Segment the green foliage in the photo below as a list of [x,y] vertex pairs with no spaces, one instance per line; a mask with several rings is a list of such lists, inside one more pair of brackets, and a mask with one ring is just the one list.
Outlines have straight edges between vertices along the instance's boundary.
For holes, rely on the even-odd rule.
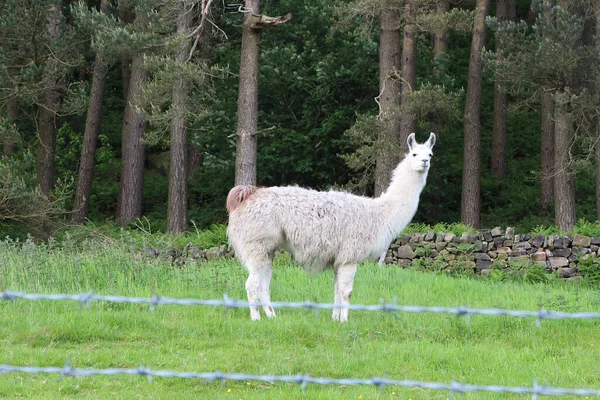
[[554,235],[565,235],[569,234],[572,235],[579,234],[592,237],[596,236],[600,236],[600,221],[590,221],[583,219],[579,219],[575,225],[570,232],[565,232],[561,231],[553,225],[539,225],[530,231],[533,234],[539,234],[547,236]]
[[424,130],[428,130],[438,132],[451,121],[456,121],[461,119],[461,111],[458,106],[464,94],[463,90],[457,90],[449,93],[444,86],[427,82],[425,82],[416,90],[408,92],[406,97],[407,107],[410,114],[414,115],[420,128]]
[[24,153],[23,158],[11,157],[0,157],[0,237],[11,236],[23,237],[25,233],[45,236],[52,232],[52,223],[60,216],[64,214],[65,210],[63,206],[65,199],[69,197],[70,186],[64,182],[59,182],[54,192],[48,197],[41,193],[36,182],[35,161],[31,153]]
[[527,266],[524,270],[524,274],[523,278],[526,282],[531,283],[546,283],[553,277],[546,272],[546,267],[538,264],[533,264],[535,265]]
[[196,230],[196,232],[198,243],[201,248],[209,248],[218,246],[223,245],[228,243],[226,232],[226,225],[217,225],[213,224],[209,229],[203,230]]
[[579,271],[586,280],[590,282],[593,287],[597,287],[600,283],[600,260],[596,255],[590,254],[591,255],[579,256],[578,261],[577,267]]
[[354,175],[348,185],[353,190],[364,193],[369,193],[374,180],[376,154],[379,148],[388,144],[382,143],[377,140],[379,132],[382,126],[381,121],[377,116],[370,114],[359,115],[354,125],[344,132],[344,136],[348,138],[351,144],[356,146],[356,151],[349,153],[339,155],[346,163],[350,169],[354,170]]
[[432,226],[428,224],[413,222],[406,227],[402,232],[402,234],[419,233],[425,233],[429,231],[432,231],[436,233],[443,232],[448,233],[452,233],[460,237],[464,232],[471,233],[475,232],[475,228],[459,223],[438,223]]

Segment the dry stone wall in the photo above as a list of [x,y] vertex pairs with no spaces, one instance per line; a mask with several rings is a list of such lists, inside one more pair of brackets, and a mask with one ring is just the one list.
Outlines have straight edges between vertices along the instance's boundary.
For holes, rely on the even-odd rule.
[[570,278],[578,275],[577,263],[580,257],[586,258],[599,255],[600,237],[590,237],[582,235],[566,236],[549,236],[526,234],[515,234],[514,228],[496,228],[475,233],[463,233],[460,237],[452,233],[432,232],[401,235],[391,244],[384,261],[389,264],[410,265],[416,260],[421,259],[426,263],[445,262],[451,268],[459,263],[461,268],[472,268],[476,273],[483,274],[489,273],[492,267],[510,269],[516,263],[523,265],[539,264],[545,266],[548,273],[554,272],[564,278]]

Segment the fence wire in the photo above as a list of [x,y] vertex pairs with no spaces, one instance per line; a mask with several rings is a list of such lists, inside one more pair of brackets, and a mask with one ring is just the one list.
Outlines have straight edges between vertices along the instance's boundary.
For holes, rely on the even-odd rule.
[[[588,396],[600,396],[600,390],[593,389],[561,388],[538,385],[534,380],[532,387],[516,387],[492,385],[477,385],[454,382],[449,383],[425,382],[414,380],[397,380],[375,377],[368,379],[314,377],[307,375],[263,375],[211,372],[179,372],[163,370],[153,370],[149,367],[97,369],[84,369],[71,367],[68,362],[62,367],[41,367],[0,365],[0,373],[59,374],[63,376],[124,375],[146,376],[150,381],[152,377],[197,379],[205,382],[250,381],[293,383],[298,384],[304,389],[308,384],[354,386],[359,385],[376,386],[382,389],[387,386],[415,387],[427,389],[448,391],[452,393],[486,392],[522,394],[531,394],[534,400],[540,395],[553,396],[569,395]],[[343,306],[334,304],[310,302],[273,302],[268,304],[272,307],[280,309],[285,308],[313,310],[344,308],[359,311],[381,312],[438,313],[464,316],[468,319],[471,315],[506,316],[525,318],[536,318],[536,324],[540,327],[542,319],[600,319],[600,313],[587,312],[571,313],[545,310],[541,308],[537,311],[493,309],[480,309],[465,307],[441,307],[409,306],[397,305],[395,300],[391,303],[382,302],[376,305],[366,305],[352,304]],[[158,296],[142,297],[109,296],[97,295],[92,292],[77,294],[32,294],[10,291],[1,291],[0,300],[57,301],[73,301],[88,307],[94,302],[141,304],[149,305],[151,310],[160,305],[205,306],[222,307],[226,310],[234,308],[246,308],[252,306],[263,306],[263,304],[231,299],[226,294],[222,300],[180,299]]]
[[0,365],[0,373],[57,374],[64,376],[92,376],[96,375],[111,376],[119,375],[144,376],[151,381],[153,377],[170,378],[197,379],[206,382],[220,382],[224,384],[228,381],[256,381],[274,383],[288,383],[299,384],[303,390],[308,384],[351,386],[375,386],[382,390],[386,387],[406,387],[445,391],[452,393],[485,392],[521,394],[531,394],[534,400],[540,395],[551,396],[571,395],[586,396],[600,396],[600,390],[552,387],[539,385],[534,381],[532,387],[516,387],[492,385],[477,385],[460,383],[454,381],[450,383],[426,382],[415,380],[396,380],[378,377],[366,379],[314,377],[307,375],[263,375],[211,372],[179,372],[164,370],[153,370],[148,367],[141,367],[129,369],[114,368],[108,369],[88,369],[72,368],[67,361],[64,367],[30,367],[26,366]]
[[[346,308],[350,310],[360,311],[381,312],[434,313],[449,314],[466,317],[468,322],[470,316],[475,315],[498,316],[506,316],[524,318],[536,318],[536,325],[541,327],[541,321],[545,319],[552,320],[575,319],[600,319],[600,313],[590,312],[580,312],[572,313],[548,310],[541,308],[537,311],[494,309],[481,309],[466,307],[417,306],[397,305],[395,298],[391,304],[382,300],[380,304],[372,305],[364,305],[356,304],[342,305],[329,303],[303,302],[272,302],[267,304],[276,309],[286,308],[311,310],[316,311],[326,309],[337,309]],[[254,303],[242,300],[231,299],[225,294],[223,299],[179,299],[154,295],[150,297],[133,297],[102,295],[97,295],[92,292],[77,294],[29,294],[21,292],[3,291],[0,295],[0,300],[56,301],[73,301],[88,307],[94,302],[126,303],[135,304],[149,304],[151,312],[158,305],[206,306],[222,307],[226,310],[234,308],[263,307],[264,303]]]

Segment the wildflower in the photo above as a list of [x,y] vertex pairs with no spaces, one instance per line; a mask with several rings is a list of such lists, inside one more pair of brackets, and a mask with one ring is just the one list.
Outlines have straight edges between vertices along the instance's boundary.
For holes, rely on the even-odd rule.
[[232,389],[230,388],[226,390],[228,391],[226,392],[231,393],[232,391]]

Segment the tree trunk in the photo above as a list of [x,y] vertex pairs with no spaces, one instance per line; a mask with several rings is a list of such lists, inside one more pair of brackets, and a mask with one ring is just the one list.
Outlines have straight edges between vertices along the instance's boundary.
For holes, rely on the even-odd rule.
[[[494,86],[494,119],[492,139],[491,169],[494,174],[501,177],[506,174],[507,158],[507,127],[506,112],[508,101],[508,96],[502,84],[497,81]],[[505,22],[508,18],[508,0],[497,0],[496,5],[497,5],[496,16],[499,22]],[[498,35],[496,38],[496,50],[500,49],[501,45]]]
[[[13,97],[8,100],[6,104],[7,110],[7,116],[9,123],[15,125],[18,117],[18,103],[17,99]],[[3,147],[3,154],[6,155],[14,154],[17,150],[17,137],[6,137]]]
[[[433,37],[434,57],[435,58],[442,54],[447,52],[447,31],[444,27],[444,29],[435,32]],[[449,9],[449,0],[439,0],[436,5],[436,14],[441,15],[445,14]]]
[[141,216],[142,208],[143,180],[145,150],[143,140],[147,124],[143,117],[134,110],[141,86],[148,81],[148,71],[142,68],[143,59],[142,55],[135,55],[132,61],[132,70],[127,103],[125,109],[122,133],[122,157],[123,167],[121,176],[118,206],[118,219],[121,226],[125,225],[134,218]]
[[551,206],[553,201],[554,187],[553,172],[554,174],[554,144],[555,138],[554,107],[554,101],[550,92],[546,92],[542,94],[540,112],[541,110],[541,169],[540,192],[540,201],[542,208],[546,209]]
[[[188,153],[187,122],[187,116],[189,100],[189,94],[188,81],[179,78],[174,81],[172,107],[174,111],[171,126],[169,181],[167,227],[167,232],[171,234],[187,230],[187,175]],[[181,8],[177,20],[177,33],[184,36],[191,26],[193,14],[183,3],[179,3]],[[176,56],[177,63],[182,64],[186,61],[191,47],[190,39],[186,39],[181,45]]]
[[[600,117],[596,116],[596,134],[595,157],[596,183],[596,201],[597,219],[600,220]],[[600,52],[600,5],[597,1],[595,11],[595,43],[597,51]]]
[[[47,62],[45,76],[44,80],[45,90],[42,103],[39,110],[37,164],[37,180],[42,193],[48,195],[54,187],[55,175],[55,162],[56,140],[57,129],[56,124],[56,114],[60,99],[59,94],[55,89],[56,82],[53,76],[58,61],[51,57]],[[58,0],[57,2],[49,7],[47,17],[47,29],[51,42],[55,42],[59,40],[60,36],[60,27],[62,0]]]
[[506,0],[507,2],[507,16],[508,20],[512,21],[516,21],[517,20],[516,9],[516,0]]
[[[94,172],[97,143],[100,129],[100,122],[106,78],[107,66],[102,54],[98,53],[95,59],[90,95],[86,119],[86,123],[83,140],[78,175],[77,185],[73,208],[72,218],[72,222],[77,223],[83,223],[88,217]],[[105,12],[110,0],[102,0],[100,6],[100,11]]]
[[571,150],[574,140],[574,134],[573,117],[569,109],[567,94],[561,93],[559,99],[555,99],[555,164],[554,185],[555,222],[557,227],[563,231],[570,231],[576,222],[576,211],[574,181],[573,177],[570,173]]
[[[257,148],[258,102],[258,84],[261,30],[251,27],[252,13],[246,13],[244,17],[240,66],[239,89],[237,107],[237,124],[236,133],[237,137],[235,179],[235,185],[247,184],[256,186],[257,178],[256,164]],[[255,14],[260,14],[260,0],[245,0],[245,8]]]
[[416,130],[416,121],[415,117],[409,110],[409,102],[407,94],[416,89],[417,81],[416,67],[417,59],[417,35],[415,26],[411,22],[412,17],[411,1],[407,1],[404,7],[404,17],[407,22],[404,26],[403,30],[402,59],[401,57],[402,69],[402,80],[400,89],[401,97],[401,110],[399,139],[402,150],[402,154],[408,150],[406,142],[408,136]]
[[375,196],[379,196],[389,186],[392,172],[399,160],[398,148],[393,144],[398,143],[399,124],[400,83],[396,75],[400,68],[400,17],[398,12],[393,10],[386,10],[381,12],[380,18],[381,22],[379,57],[380,74],[379,79],[379,99],[381,128],[378,135],[378,141],[375,172]]
[[596,178],[595,182],[596,186],[595,188],[596,196],[596,204],[597,220],[600,220],[600,120],[597,120],[596,125],[596,143],[594,148],[595,152],[595,166]]
[[481,125],[480,121],[481,111],[482,74],[483,66],[481,55],[486,38],[486,30],[485,19],[489,12],[490,0],[477,0],[475,20],[473,30],[471,50],[469,61],[468,77],[464,118],[464,145],[461,220],[464,224],[475,227],[479,227],[480,219],[480,172]]
[[[122,81],[123,97],[125,102],[127,102],[127,97],[129,92],[129,88],[131,75],[131,63],[132,61],[130,55],[121,55],[121,71]],[[122,25],[126,25],[133,22],[135,16],[134,11],[133,5],[131,0],[120,0],[119,3],[119,18]]]
[[[541,160],[540,203],[542,208],[547,209],[553,204],[554,188],[554,180],[553,175],[555,171],[555,123],[554,118],[555,110],[555,106],[552,93],[546,91],[542,93],[540,109],[541,117]],[[548,24],[551,17],[551,8],[553,4],[553,0],[545,2],[543,9],[543,18]]]

